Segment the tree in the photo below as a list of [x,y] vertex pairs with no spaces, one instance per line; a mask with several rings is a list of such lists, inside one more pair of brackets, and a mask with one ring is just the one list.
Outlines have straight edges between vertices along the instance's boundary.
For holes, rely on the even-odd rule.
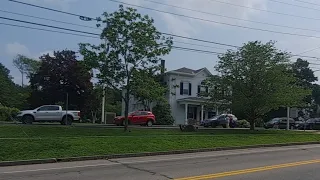
[[25,76],[30,77],[30,75],[35,73],[38,69],[40,65],[40,62],[22,55],[18,54],[13,60],[13,63],[16,68],[20,71],[22,77],[22,81],[21,85],[23,88],[24,84],[24,75],[27,75]]
[[289,62],[289,54],[285,52],[280,51],[274,46],[274,42],[269,42],[265,44],[257,41],[247,43],[236,51],[230,51],[218,57],[220,59],[216,68],[220,76],[215,76],[209,79],[207,83],[210,89],[208,96],[211,97],[210,102],[222,102],[230,107],[232,110],[235,109],[244,113],[250,122],[250,129],[254,130],[255,124],[255,120],[271,110],[276,109],[282,106],[293,106],[303,104],[303,98],[311,93],[310,90],[297,85],[297,80],[292,72],[291,65]]
[[163,103],[158,103],[153,109],[153,114],[155,115],[157,124],[164,125],[172,125],[174,122],[174,118],[172,117],[170,104],[167,102],[161,102]]
[[157,30],[153,24],[154,20],[147,15],[143,16],[134,9],[132,8],[124,8],[121,4],[118,11],[110,14],[105,12],[102,18],[102,25],[106,27],[102,30],[101,38],[106,42],[99,45],[84,44],[80,44],[80,52],[84,57],[84,61],[93,68],[98,70],[99,72],[97,76],[101,83],[105,84],[109,87],[123,92],[121,96],[125,104],[125,131],[127,130],[130,93],[132,95],[132,80],[136,78],[134,72],[142,70],[154,69],[158,64],[160,57],[169,53],[171,49],[172,41],[171,37],[167,38],[157,31]]
[[293,63],[292,68],[294,74],[297,79],[297,81],[298,85],[299,85],[306,88],[311,88],[313,83],[319,79],[314,75],[314,74],[313,70],[309,67],[309,62],[300,58],[299,57],[295,63]]
[[150,71],[143,70],[133,71],[133,77],[131,82],[132,86],[132,95],[139,100],[143,104],[145,109],[150,109],[151,104],[154,103],[162,103],[166,102],[165,95],[167,91],[168,90],[166,86],[162,84],[162,81],[161,74],[155,74],[154,70],[148,70]]
[[0,104],[3,104],[1,105],[9,107],[14,108],[12,107],[19,108],[23,108],[25,101],[28,95],[28,91],[26,89],[22,88],[17,85],[12,81],[12,77],[8,74],[10,74],[10,71],[4,66],[0,62],[0,87],[1,85],[0,92]]
[[67,92],[69,97],[69,108],[77,108],[85,113],[86,109],[86,104],[90,95],[92,91],[93,86],[91,82],[91,75],[86,67],[79,61],[76,58],[75,52],[67,50],[54,52],[54,56],[52,58],[49,54],[41,56],[40,58],[42,62],[41,65],[36,73],[31,75],[30,82],[30,86],[32,90],[31,96],[29,100],[32,106],[35,107],[45,104],[55,104],[60,103],[65,104],[66,100]]

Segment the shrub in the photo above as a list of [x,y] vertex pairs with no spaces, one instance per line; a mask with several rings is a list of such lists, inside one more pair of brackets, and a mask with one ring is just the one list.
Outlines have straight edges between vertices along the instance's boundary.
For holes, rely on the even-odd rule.
[[152,110],[154,115],[155,115],[156,120],[156,124],[163,125],[172,125],[174,122],[174,120],[171,114],[171,109],[169,104],[167,103],[163,103],[156,105]]
[[0,106],[0,121],[13,121],[14,119],[17,115],[19,111],[19,109],[15,108],[11,108],[3,106]]
[[249,128],[250,127],[250,123],[246,120],[238,120],[237,123],[237,127],[242,128]]

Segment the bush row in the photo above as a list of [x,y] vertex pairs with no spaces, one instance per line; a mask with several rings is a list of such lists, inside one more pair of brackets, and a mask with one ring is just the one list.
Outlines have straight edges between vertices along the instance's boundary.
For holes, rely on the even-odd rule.
[[13,121],[17,114],[18,114],[19,110],[20,109],[14,108],[13,108],[2,106],[0,104],[0,121]]

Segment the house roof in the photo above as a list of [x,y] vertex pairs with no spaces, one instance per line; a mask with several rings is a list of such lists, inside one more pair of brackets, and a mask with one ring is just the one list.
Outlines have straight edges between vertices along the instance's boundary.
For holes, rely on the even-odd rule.
[[181,68],[167,72],[168,73],[177,73],[182,74],[195,75],[199,73],[199,72],[206,71],[209,73],[207,74],[211,74],[209,70],[207,68],[203,68],[195,70],[184,67],[182,68]]

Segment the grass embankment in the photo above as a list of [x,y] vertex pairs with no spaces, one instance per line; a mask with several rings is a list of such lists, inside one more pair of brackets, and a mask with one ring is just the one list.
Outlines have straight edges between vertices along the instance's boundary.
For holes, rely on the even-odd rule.
[[123,132],[123,129],[109,128],[79,127],[47,126],[2,125],[0,127],[0,161],[51,158],[86,156],[114,154],[144,152],[149,152],[206,148],[267,144],[298,142],[320,141],[320,135],[315,133],[287,131],[259,130],[258,131],[240,130],[230,130],[209,129],[203,130],[193,133],[183,133],[176,129],[131,129],[131,132]]

